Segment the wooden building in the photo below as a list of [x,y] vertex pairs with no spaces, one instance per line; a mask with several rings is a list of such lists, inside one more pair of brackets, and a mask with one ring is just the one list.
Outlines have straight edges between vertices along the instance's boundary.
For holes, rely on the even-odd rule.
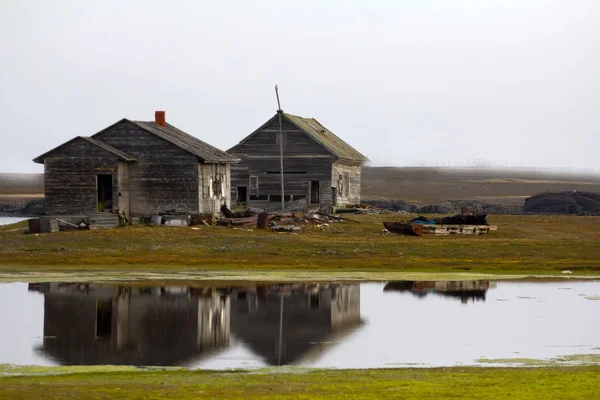
[[230,299],[214,290],[206,290],[201,293],[190,287],[154,287],[84,283],[53,283],[38,284],[33,290],[44,294],[43,340],[40,353],[63,365],[137,365],[184,366],[210,357],[229,346],[230,334]]
[[[230,297],[231,335],[235,337],[270,365],[309,364],[314,358],[318,358],[331,348],[331,343],[341,343],[344,337],[358,330],[363,323],[360,313],[360,284],[315,284],[313,285],[273,285],[268,287],[240,288],[233,290]],[[323,347],[322,343],[330,343]]]
[[[284,183],[284,199],[287,209],[304,209],[311,204],[326,207],[360,203],[361,179],[361,169],[367,158],[326,128],[314,118],[305,118],[281,112],[282,116],[282,132]],[[271,210],[281,209],[280,131],[278,113],[263,125],[232,148],[228,152],[242,160],[231,168],[231,198],[234,205],[242,205],[247,207]]]
[[224,203],[230,204],[230,166],[239,159],[208,144],[166,122],[165,111],[156,111],[154,121],[135,121],[123,119],[90,137],[78,136],[38,157],[32,161],[44,164],[46,215],[88,215],[100,212],[122,213],[128,216],[144,216],[168,213],[189,214],[216,213]]

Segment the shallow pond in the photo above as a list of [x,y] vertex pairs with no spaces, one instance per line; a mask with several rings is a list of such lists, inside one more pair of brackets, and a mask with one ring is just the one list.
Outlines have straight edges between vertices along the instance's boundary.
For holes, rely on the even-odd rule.
[[30,218],[18,217],[0,216],[0,226],[5,225],[13,224],[21,221],[29,219]]
[[189,286],[142,286],[137,284],[27,283],[0,284],[0,364],[34,365],[162,365],[212,369],[261,367],[276,365],[295,365],[312,367],[359,368],[421,366],[485,365],[485,359],[531,358],[544,359],[576,354],[600,354],[600,281],[509,282],[473,281],[426,282],[398,281],[378,283],[278,284],[200,283]]

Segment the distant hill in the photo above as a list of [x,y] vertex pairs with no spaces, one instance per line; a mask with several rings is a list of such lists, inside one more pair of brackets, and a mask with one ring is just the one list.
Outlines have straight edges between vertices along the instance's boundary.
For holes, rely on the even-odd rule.
[[391,167],[368,167],[363,169],[362,182],[362,199],[367,200],[401,200],[419,203],[437,202],[447,200],[515,199],[528,197],[543,192],[562,192],[575,190],[585,192],[600,192],[600,174],[572,174],[564,172],[507,169],[501,170],[466,168]]
[[27,174],[17,173],[0,173],[0,195],[36,195],[43,194],[44,190],[43,181],[43,174],[39,174],[31,173]]
[[[573,174],[545,171],[507,169],[501,170],[466,168],[395,167],[364,167],[362,177],[362,199],[367,200],[402,200],[421,204],[449,200],[522,199],[543,192],[565,192],[574,190],[584,192],[600,192],[600,174]],[[24,174],[0,173],[0,195],[43,195],[43,174]]]

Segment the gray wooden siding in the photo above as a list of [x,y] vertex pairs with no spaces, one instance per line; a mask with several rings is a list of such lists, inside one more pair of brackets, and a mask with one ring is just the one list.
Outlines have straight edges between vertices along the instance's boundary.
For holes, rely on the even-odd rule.
[[[129,174],[129,163],[121,161],[119,161],[118,166],[118,189],[116,193],[118,210],[124,213],[129,216],[130,214],[130,198],[129,191],[130,193]],[[113,198],[115,197],[113,192]]]
[[361,184],[361,165],[343,163],[341,162],[333,162],[332,173],[331,179],[332,187],[336,187],[336,205],[355,204],[360,204]]
[[130,165],[129,171],[130,201],[130,210],[132,215],[147,215],[164,213],[168,210],[175,210],[179,212],[199,213],[198,180],[198,161],[197,157],[178,147],[154,135],[127,121],[123,121],[98,134],[93,137],[137,158],[137,162]]
[[[230,164],[208,164],[198,163],[198,189],[200,194],[199,207],[200,214],[214,214],[219,213],[222,205],[227,204],[230,208],[231,204],[231,190],[230,183],[231,173]],[[221,191],[219,191],[215,184],[217,180],[221,180]]]
[[78,139],[71,142],[53,152],[51,156],[45,159],[44,168],[46,215],[88,214],[87,213],[97,212],[97,177],[98,172],[111,173],[113,178],[113,206],[118,204],[119,179],[118,174],[118,157],[82,139]]
[[[247,188],[248,197],[246,206],[254,208],[273,210],[281,207],[280,197],[272,197],[271,201],[263,196],[281,196],[279,145],[277,138],[279,131],[279,124],[276,118],[242,143],[230,151],[241,159],[240,163],[231,167],[231,200],[236,202],[238,193],[237,188],[242,185]],[[293,209],[305,208],[310,197],[310,181],[319,181],[320,189],[320,205],[332,205],[331,190],[332,162],[336,159],[331,153],[288,121],[284,121],[283,130],[285,135],[284,156],[284,188],[286,199],[295,200],[285,208]],[[258,193],[252,193],[250,186],[250,179],[254,175],[258,180]],[[303,195],[305,199],[297,200]],[[257,195],[262,198],[251,198]]]
[[[279,156],[280,152],[278,139],[279,129],[279,123],[277,117],[258,131],[248,140],[243,143],[238,145],[231,153],[237,155],[244,155]],[[284,154],[305,155],[312,156],[316,155],[333,156],[328,150],[311,138],[304,132],[296,127],[290,122],[284,119],[282,124],[283,132],[285,137],[284,144]]]

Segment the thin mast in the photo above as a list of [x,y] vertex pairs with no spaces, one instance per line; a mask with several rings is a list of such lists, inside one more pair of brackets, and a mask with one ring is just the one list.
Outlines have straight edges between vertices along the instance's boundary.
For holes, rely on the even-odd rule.
[[283,141],[282,120],[282,116],[283,112],[280,105],[280,101],[278,93],[278,87],[276,84],[275,89],[278,106],[278,110],[277,110],[279,122],[279,136],[280,158],[280,165],[281,187],[281,210],[283,213],[285,209],[284,192],[284,175],[283,152]]

